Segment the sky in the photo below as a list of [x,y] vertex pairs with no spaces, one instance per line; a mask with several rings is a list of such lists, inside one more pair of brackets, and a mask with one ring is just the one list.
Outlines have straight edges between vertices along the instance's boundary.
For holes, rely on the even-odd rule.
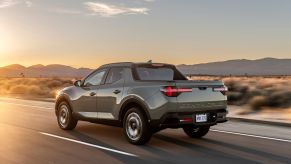
[[126,61],[145,62],[151,59],[155,62],[161,62],[175,64],[193,64],[234,59],[256,59],[268,57],[281,58],[291,58],[291,0],[285,0],[164,0],[0,0],[0,66],[18,63],[27,66],[38,64],[63,64],[78,67],[85,67],[94,68],[106,63]]

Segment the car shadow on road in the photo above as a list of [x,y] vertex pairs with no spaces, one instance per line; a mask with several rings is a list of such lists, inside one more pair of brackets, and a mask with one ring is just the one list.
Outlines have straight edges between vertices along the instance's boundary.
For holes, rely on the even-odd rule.
[[[210,158],[212,157],[216,157],[217,161],[222,162],[226,158],[230,161],[232,161],[236,163],[263,163],[265,162],[259,160],[262,159],[268,161],[268,159],[279,163],[286,163],[290,162],[290,159],[264,152],[245,147],[231,144],[214,140],[212,139],[191,139],[191,141],[190,142],[170,137],[161,134],[157,134],[156,133],[155,138],[168,142],[173,143],[180,146],[188,149],[192,151],[198,151],[205,154],[208,154]],[[258,159],[255,159],[251,157],[258,157]],[[218,148],[213,148],[215,147],[220,147]],[[221,157],[222,158],[217,158],[217,157]],[[251,156],[247,155],[251,154]]]
[[[171,143],[177,145],[181,147],[181,149],[187,149],[187,154],[183,155],[182,153],[183,158],[180,158],[181,163],[185,162],[183,161],[188,161],[192,159],[192,160],[199,161],[198,163],[218,163],[216,162],[223,163],[255,163],[254,161],[237,156],[232,156],[227,153],[220,150],[214,149],[213,148],[204,146],[200,144],[195,144],[201,142],[197,139],[192,140],[196,143],[194,143],[186,142],[179,139],[174,138],[170,137],[160,134],[155,134],[154,137],[165,142]],[[198,151],[199,155],[196,155]]]

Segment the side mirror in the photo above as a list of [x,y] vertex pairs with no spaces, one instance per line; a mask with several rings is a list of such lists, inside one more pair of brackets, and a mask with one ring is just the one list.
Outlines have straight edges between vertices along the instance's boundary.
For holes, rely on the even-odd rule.
[[82,87],[81,86],[82,81],[80,80],[78,80],[74,82],[74,86],[78,87]]

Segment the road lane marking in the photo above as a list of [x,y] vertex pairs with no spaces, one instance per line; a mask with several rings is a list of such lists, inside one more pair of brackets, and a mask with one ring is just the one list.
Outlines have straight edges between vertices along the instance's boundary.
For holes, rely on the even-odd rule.
[[285,142],[291,143],[291,140],[276,138],[263,136],[248,134],[235,132],[227,131],[212,129],[210,131],[223,133],[232,134],[238,135],[251,137],[264,139],[273,140]]
[[6,102],[0,101],[1,103],[5,103],[8,104],[21,106],[28,107],[38,108],[45,109],[50,109],[50,110],[55,108],[45,107],[39,106],[29,105],[16,103]]
[[121,151],[105,147],[93,144],[88,143],[81,141],[80,141],[73,139],[68,138],[60,136],[47,133],[43,132],[38,132],[41,134],[52,137],[68,141],[81,144],[84,145],[92,147],[99,149],[100,149],[112,152],[120,154],[134,157],[138,157],[137,155]]

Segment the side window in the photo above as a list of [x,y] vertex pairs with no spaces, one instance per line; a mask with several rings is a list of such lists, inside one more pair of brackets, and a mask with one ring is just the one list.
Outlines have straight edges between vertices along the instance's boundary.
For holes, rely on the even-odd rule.
[[124,68],[120,67],[115,67],[117,68],[111,68],[106,79],[106,82],[104,83],[109,84],[114,83],[124,78],[123,77]]
[[95,72],[85,79],[84,84],[84,86],[88,87],[89,86],[93,86],[100,85],[104,76],[106,72],[106,69],[102,69],[104,70],[97,71]]

